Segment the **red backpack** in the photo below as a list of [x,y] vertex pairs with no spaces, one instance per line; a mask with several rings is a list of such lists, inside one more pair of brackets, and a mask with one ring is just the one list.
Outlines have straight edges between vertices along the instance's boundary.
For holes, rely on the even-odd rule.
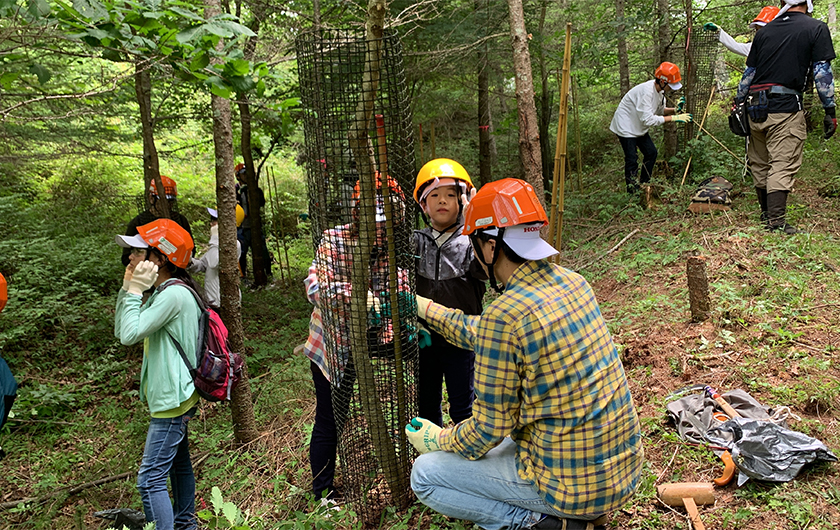
[[214,402],[230,400],[232,390],[240,379],[242,366],[242,360],[239,354],[231,351],[228,342],[228,331],[220,317],[213,309],[206,307],[201,298],[191,287],[181,280],[176,279],[161,286],[160,291],[172,285],[179,285],[189,290],[195,299],[201,311],[199,319],[199,332],[195,357],[195,366],[190,361],[178,341],[167,331],[189,371],[197,391],[202,398]]

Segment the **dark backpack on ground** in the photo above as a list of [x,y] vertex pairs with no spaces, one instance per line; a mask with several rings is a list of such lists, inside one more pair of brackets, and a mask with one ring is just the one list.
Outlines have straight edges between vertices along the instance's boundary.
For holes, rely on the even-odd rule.
[[190,361],[179,342],[167,331],[189,371],[197,391],[201,397],[212,402],[230,400],[232,390],[241,376],[242,360],[239,354],[231,351],[228,342],[228,331],[218,314],[212,309],[206,306],[199,295],[187,283],[176,279],[161,286],[160,291],[172,285],[179,285],[190,291],[202,312],[199,318],[199,333],[196,352],[192,358],[194,362]]

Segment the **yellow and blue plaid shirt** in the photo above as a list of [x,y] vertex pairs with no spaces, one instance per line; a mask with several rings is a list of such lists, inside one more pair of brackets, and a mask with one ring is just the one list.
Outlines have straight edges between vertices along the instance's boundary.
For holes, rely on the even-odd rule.
[[621,507],[633,494],[640,479],[643,457],[639,422],[620,359],[591,288],[582,276],[545,260],[525,262],[511,276],[502,295],[489,305],[479,317],[431,303],[426,320],[453,344],[476,351],[475,382],[473,417],[441,432],[440,448],[476,460],[509,435],[517,445],[517,467],[520,478],[531,481],[548,504],[568,516],[602,514]]

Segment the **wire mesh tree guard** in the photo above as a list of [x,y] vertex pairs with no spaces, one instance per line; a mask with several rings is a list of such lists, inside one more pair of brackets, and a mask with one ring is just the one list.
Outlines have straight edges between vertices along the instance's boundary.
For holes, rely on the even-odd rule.
[[365,521],[375,520],[384,505],[406,506],[411,500],[409,477],[413,453],[402,428],[416,413],[416,389],[418,356],[414,269],[415,259],[412,238],[414,205],[411,199],[416,171],[411,116],[400,42],[395,32],[385,31],[381,39],[368,38],[363,32],[323,29],[300,35],[296,41],[300,86],[304,111],[305,161],[313,242],[316,249],[315,265],[320,285],[318,306],[322,317],[336,425],[339,433],[338,482],[346,498]]
[[[692,28],[688,31],[687,44],[685,50],[685,58],[686,72],[684,77],[686,104],[685,112],[692,114],[697,121],[704,113],[712,87],[715,82],[715,64],[720,53],[719,43],[716,32],[705,31]],[[693,123],[688,123],[684,129],[681,143],[685,148],[688,140],[694,138],[698,127]]]

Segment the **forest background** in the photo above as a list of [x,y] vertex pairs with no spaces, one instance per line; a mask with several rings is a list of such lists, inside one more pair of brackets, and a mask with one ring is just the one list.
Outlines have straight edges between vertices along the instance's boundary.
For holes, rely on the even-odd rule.
[[[7,453],[0,482],[0,526],[7,528],[97,528],[92,511],[120,506],[140,508],[133,482],[142,449],[148,413],[137,398],[141,349],[121,347],[113,337],[113,300],[123,275],[113,238],[143,206],[142,193],[148,181],[149,130],[153,132],[160,172],[178,181],[178,209],[190,219],[200,248],[210,235],[204,207],[215,206],[220,157],[214,143],[214,110],[222,99],[233,114],[231,161],[250,158],[269,200],[264,212],[269,249],[278,263],[267,288],[243,293],[242,320],[257,434],[248,445],[236,444],[226,406],[206,406],[192,433],[199,494],[209,524],[247,528],[353,527],[361,524],[348,509],[332,516],[314,507],[305,494],[310,480],[306,453],[313,403],[306,360],[292,350],[305,339],[309,310],[301,282],[312,256],[312,238],[302,214],[308,210],[293,39],[317,23],[330,27],[361,28],[366,6],[349,1],[237,3],[0,0],[0,270],[9,281],[10,301],[0,317],[0,351],[21,383],[13,417],[0,436]],[[725,116],[745,59],[718,48],[718,89],[705,126],[709,133],[680,139],[670,153],[665,130],[653,132],[661,153],[661,203],[647,211],[624,193],[621,149],[607,127],[620,97],[631,86],[649,79],[662,59],[684,66],[686,37],[710,21],[748,42],[748,24],[763,6],[762,2],[576,1],[524,1],[545,180],[550,183],[565,26],[571,22],[573,91],[563,262],[591,281],[620,349],[643,420],[647,459],[645,478],[636,499],[610,523],[621,528],[687,528],[683,515],[655,501],[656,483],[713,478],[720,465],[707,449],[683,446],[664,417],[664,396],[695,381],[747,390],[771,405],[790,405],[799,418],[793,426],[838,447],[838,340],[838,145],[811,134],[790,215],[808,234],[785,239],[760,231],[753,198],[735,154],[743,154],[743,142],[726,131]],[[519,152],[519,121],[507,5],[498,1],[390,1],[388,22],[401,36],[416,132],[417,166],[436,155],[458,159],[479,182],[523,174]],[[819,466],[786,485],[753,483],[720,491],[719,503],[704,513],[710,528],[836,528],[840,519],[840,479],[834,466]],[[711,319],[699,325],[688,322],[684,267],[687,255],[707,255],[714,303]],[[737,183],[733,212],[698,218],[684,212],[695,184],[716,174]],[[465,527],[415,506],[406,511],[387,509],[373,527]],[[836,29],[834,3],[817,2],[815,15]],[[690,156],[693,166],[684,186],[679,179]],[[232,501],[222,513],[219,497]]]

